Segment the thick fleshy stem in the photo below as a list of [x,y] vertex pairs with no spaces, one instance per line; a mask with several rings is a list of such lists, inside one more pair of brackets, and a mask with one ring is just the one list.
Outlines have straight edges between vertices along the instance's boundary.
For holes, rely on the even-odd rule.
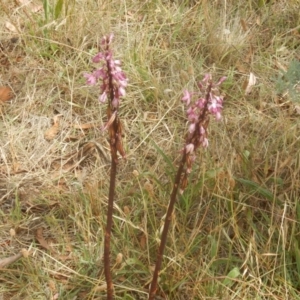
[[158,278],[162,263],[163,255],[167,239],[168,230],[172,219],[173,212],[177,197],[178,189],[182,194],[188,183],[188,175],[191,171],[192,165],[195,160],[194,152],[201,144],[204,148],[208,146],[208,134],[209,114],[215,115],[216,119],[219,120],[221,116],[221,113],[223,98],[216,95],[217,90],[217,86],[221,84],[225,79],[225,77],[221,78],[217,84],[213,84],[210,76],[208,73],[198,85],[201,94],[206,95],[198,99],[195,103],[191,103],[191,98],[193,94],[185,91],[182,100],[186,102],[188,108],[187,112],[189,123],[189,131],[186,137],[185,145],[182,151],[182,158],[178,168],[171,194],[162,232],[160,245],[158,250],[157,259],[150,287],[149,296],[148,300],[154,300],[156,295]]
[[87,80],[88,85],[95,85],[99,79],[101,81],[99,101],[103,104],[108,98],[107,115],[108,121],[102,130],[108,129],[109,133],[109,139],[111,154],[111,160],[110,181],[108,201],[107,219],[105,232],[104,249],[104,270],[107,286],[107,300],[111,300],[114,299],[114,289],[110,266],[110,249],[111,233],[113,222],[113,210],[118,158],[118,153],[125,158],[125,153],[122,142],[122,126],[118,114],[118,110],[120,101],[120,97],[125,96],[125,88],[127,85],[127,79],[120,66],[120,60],[113,60],[113,55],[110,47],[113,37],[112,33],[111,35],[103,37],[101,45],[104,52],[100,52],[94,57],[93,62],[96,63],[102,62],[102,67],[89,74],[88,73],[84,74]]

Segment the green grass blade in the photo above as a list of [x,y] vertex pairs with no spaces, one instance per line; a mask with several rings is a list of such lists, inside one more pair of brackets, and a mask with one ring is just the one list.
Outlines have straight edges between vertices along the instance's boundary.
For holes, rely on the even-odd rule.
[[152,142],[153,146],[154,146],[158,153],[162,156],[164,160],[167,164],[172,172],[175,172],[175,169],[173,163],[170,159],[158,145],[153,141]]
[[296,262],[298,276],[300,276],[300,251],[298,245],[298,243],[295,239],[294,243],[294,247]]
[[46,22],[48,22],[49,18],[49,4],[48,0],[43,0],[43,6],[45,18]]
[[64,1],[65,0],[58,0],[55,6],[55,10],[54,14],[56,20],[61,14]]
[[238,268],[236,267],[234,268],[228,273],[226,278],[224,279],[223,284],[226,286],[231,286],[233,285],[235,281],[234,279],[236,279],[240,274],[240,272]]
[[252,189],[253,193],[257,193],[266,198],[270,200],[271,201],[273,200],[275,196],[268,190],[264,188],[263,188],[258,184],[250,180],[248,180],[240,178],[236,178],[236,180],[245,186]]

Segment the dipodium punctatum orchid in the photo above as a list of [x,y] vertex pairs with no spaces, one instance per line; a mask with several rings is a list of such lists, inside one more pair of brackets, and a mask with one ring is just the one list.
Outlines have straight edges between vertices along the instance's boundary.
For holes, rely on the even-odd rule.
[[186,169],[182,179],[181,190],[182,193],[187,184],[187,175],[191,172],[192,164],[195,159],[195,152],[199,146],[208,147],[208,133],[209,115],[213,115],[216,120],[220,120],[223,106],[223,97],[219,95],[218,87],[226,80],[226,77],[222,77],[217,83],[213,83],[212,78],[210,74],[206,74],[203,79],[203,80],[198,83],[199,92],[190,92],[185,90],[183,94],[182,101],[185,102],[187,109],[188,129],[188,133],[186,137],[186,142],[184,150],[186,155]]
[[88,85],[95,85],[100,81],[100,93],[99,100],[102,104],[108,100],[107,111],[107,124],[101,129],[104,130],[108,129],[111,154],[111,168],[110,173],[107,218],[104,243],[104,270],[107,287],[107,300],[114,300],[114,290],[111,271],[110,268],[110,246],[111,232],[113,221],[113,211],[116,179],[118,158],[117,152],[123,157],[125,157],[125,153],[122,142],[122,126],[118,115],[118,111],[121,97],[125,96],[125,89],[127,85],[127,79],[121,68],[121,64],[120,60],[114,60],[111,45],[113,38],[113,34],[102,37],[101,46],[102,50],[92,59],[93,63],[100,63],[100,67],[91,73],[85,73],[84,76],[86,79]]
[[206,74],[203,80],[198,83],[199,92],[192,92],[185,90],[183,94],[182,101],[185,102],[187,108],[188,130],[185,141],[185,145],[182,151],[182,157],[178,167],[173,186],[161,236],[161,240],[158,251],[157,258],[151,284],[150,287],[148,300],[154,300],[158,287],[157,281],[158,283],[159,272],[161,268],[164,250],[166,244],[168,231],[171,221],[178,190],[179,190],[182,194],[188,183],[188,176],[192,169],[192,166],[196,158],[195,153],[197,149],[201,146],[205,148],[208,147],[208,134],[209,114],[215,116],[216,120],[220,120],[223,106],[223,97],[219,95],[218,87],[227,77],[223,77],[216,83],[212,83],[212,78],[210,74]]
[[108,36],[103,36],[101,43],[101,47],[103,51],[96,54],[92,61],[95,63],[102,63],[101,67],[95,70],[91,73],[85,73],[84,76],[88,85],[95,85],[100,79],[100,92],[99,101],[102,103],[106,102],[107,98],[111,97],[112,106],[116,109],[119,107],[120,97],[126,96],[125,89],[127,86],[127,79],[125,74],[122,70],[121,65],[121,61],[113,59],[113,53],[110,47],[114,36],[111,34]]
[[101,130],[109,130],[112,155],[114,160],[117,161],[117,152],[119,152],[123,158],[126,155],[122,145],[122,128],[120,120],[118,116],[118,110],[120,102],[120,98],[126,95],[125,89],[127,86],[127,78],[121,67],[121,61],[113,58],[113,53],[111,46],[114,35],[110,34],[102,38],[101,45],[101,51],[92,58],[93,63],[100,63],[100,67],[95,70],[91,73],[85,73],[84,76],[88,85],[95,85],[99,82],[100,89],[99,102],[104,103],[108,100],[108,105],[107,114],[108,120],[106,124]]

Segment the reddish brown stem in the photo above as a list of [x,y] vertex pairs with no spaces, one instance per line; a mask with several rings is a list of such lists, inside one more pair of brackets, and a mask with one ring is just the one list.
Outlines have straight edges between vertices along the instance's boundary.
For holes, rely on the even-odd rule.
[[107,300],[111,300],[113,299],[114,289],[113,285],[111,272],[110,267],[110,248],[111,232],[113,220],[113,208],[115,188],[116,177],[117,167],[117,163],[113,157],[112,157],[111,161],[110,182],[109,193],[108,204],[107,219],[105,235],[104,252],[104,269],[107,286]]
[[174,207],[177,197],[178,187],[179,189],[182,174],[184,169],[184,166],[186,162],[186,152],[184,149],[182,159],[179,166],[175,180],[172,192],[170,196],[170,200],[168,208],[165,219],[163,230],[162,232],[160,245],[158,250],[157,259],[154,272],[153,275],[149,293],[149,300],[154,300],[157,290],[157,285],[158,277],[162,262],[163,256],[164,251],[166,243],[168,231],[172,219],[172,215]]
[[[109,125],[110,147],[111,153],[111,161],[110,182],[108,202],[107,219],[105,235],[104,256],[104,269],[107,286],[107,300],[114,300],[114,289],[110,267],[110,246],[111,234],[113,219],[113,209],[115,190],[116,179],[117,169],[117,151],[116,147],[117,131],[117,120],[115,119],[112,124]],[[113,113],[112,106],[112,102],[114,97],[113,86],[113,81],[111,73],[111,69],[108,61],[107,66],[109,77],[110,102],[108,105],[108,121]],[[109,47],[107,44],[107,51]]]
[[[181,183],[182,183],[184,189],[187,184],[187,172],[186,170],[182,181],[182,175],[184,170],[185,164],[190,165],[192,164],[189,161],[189,154],[186,153],[186,148],[184,148],[183,153],[182,159],[179,166],[171,195],[162,233],[161,238],[161,242],[159,247],[157,256],[157,260],[154,271],[149,293],[149,300],[154,300],[157,290],[157,284],[159,273],[161,266],[165,247],[167,238],[168,230],[172,219],[172,215],[177,196],[178,189]],[[196,125],[196,129],[193,134],[187,136],[185,146],[191,143],[195,145],[195,148],[199,147],[201,141],[200,140],[201,135],[200,126],[204,126],[207,127],[209,119],[207,116],[208,114],[208,104],[210,95],[212,88],[212,83],[210,83],[205,96],[206,100],[206,104],[202,112]]]

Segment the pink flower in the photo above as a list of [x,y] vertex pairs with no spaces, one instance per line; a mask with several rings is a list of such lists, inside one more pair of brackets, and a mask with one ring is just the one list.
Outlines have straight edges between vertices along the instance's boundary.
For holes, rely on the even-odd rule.
[[189,107],[187,111],[188,119],[191,122],[196,122],[198,120],[198,116],[196,112],[195,113],[195,108]]
[[119,106],[119,97],[116,97],[116,95],[112,101],[112,105],[115,109],[116,108]]
[[216,96],[211,93],[210,98],[209,104],[208,105],[208,109],[210,113],[214,115],[217,120],[220,120],[221,118],[221,111],[223,107],[222,105],[223,103],[223,98],[218,96]]
[[206,138],[204,138],[202,142],[202,146],[205,148],[207,148],[209,144],[208,139]]
[[205,89],[208,83],[211,79],[211,74],[205,74],[204,78],[198,83],[198,86],[201,91],[205,91]]
[[210,81],[212,77],[210,73],[209,73],[205,74],[205,75],[202,81],[204,83],[209,81],[209,79]]
[[206,131],[203,126],[200,126],[200,134],[203,135],[207,132]]
[[104,92],[99,96],[99,100],[101,103],[105,103],[107,99],[107,94],[108,93]]
[[203,98],[199,98],[195,103],[196,106],[201,109],[205,106],[206,101],[207,100]]
[[184,93],[184,97],[183,95],[182,100],[184,103],[185,101],[187,106],[191,105],[190,104],[191,98],[191,93],[189,91],[185,90]]
[[217,121],[221,120],[222,117],[221,112],[220,113],[219,111],[215,113],[215,117]]
[[100,52],[97,54],[96,55],[92,60],[94,63],[98,63],[104,59],[105,58],[102,52]]
[[193,133],[194,132],[196,128],[196,124],[195,123],[191,123],[189,126],[188,132],[189,131],[191,133]]
[[107,75],[104,69],[102,68],[100,69],[98,69],[93,72],[93,74],[96,78],[97,79],[101,78],[102,79],[106,79],[107,77]]
[[195,147],[194,144],[190,143],[191,144],[186,145],[185,149],[186,147],[186,153],[193,153]]
[[110,45],[114,37],[114,35],[112,32],[108,37],[107,39],[108,43],[108,45]]
[[100,52],[94,56],[92,61],[95,63],[101,63],[100,67],[95,70],[90,74],[85,72],[84,76],[88,85],[95,85],[99,79],[100,83],[100,91],[99,102],[104,103],[109,97],[113,107],[116,109],[118,108],[120,101],[120,97],[124,97],[126,94],[125,88],[127,87],[128,81],[126,76],[121,67],[121,61],[113,58],[113,53],[110,47],[110,45],[112,42],[114,35],[110,34],[102,38],[101,44],[102,52]]
[[95,76],[93,74],[85,73],[83,76],[87,79],[86,82],[88,85],[95,85],[97,80]]
[[[203,79],[203,80],[198,83],[199,93],[192,93],[186,90],[183,93],[182,101],[186,104],[187,108],[186,112],[188,121],[188,133],[186,136],[186,142],[183,151],[185,151],[185,169],[183,177],[181,179],[180,194],[185,189],[188,183],[187,180],[188,174],[192,172],[192,167],[196,157],[195,153],[198,147],[208,148],[209,144],[208,135],[209,115],[213,115],[216,120],[220,120],[223,106],[223,97],[219,96],[218,87],[226,78],[222,77],[217,83],[213,83],[211,74],[206,74]],[[195,95],[196,100],[193,101],[193,95]]]
[[228,78],[224,76],[223,77],[222,76],[216,84],[216,86],[220,85]]
[[120,86],[118,90],[119,95],[122,97],[124,97],[126,95],[126,91],[124,87]]
[[110,45],[113,39],[114,35],[112,32],[109,36],[104,36],[102,39],[101,43],[103,46]]
[[[186,147],[187,153],[192,150],[191,144],[195,145],[194,146],[193,151],[200,145],[204,147],[208,147],[208,133],[207,128],[209,120],[208,117],[208,113],[214,116],[216,120],[220,120],[222,116],[223,102],[223,97],[218,95],[218,86],[222,84],[227,77],[222,77],[217,83],[213,83],[211,74],[205,74],[204,78],[198,83],[199,91],[198,93],[192,93],[186,90],[183,93],[182,100],[187,106],[188,129],[189,134],[187,138],[187,145]],[[196,95],[197,99],[193,102],[193,95]],[[199,130],[195,131],[197,127]]]

